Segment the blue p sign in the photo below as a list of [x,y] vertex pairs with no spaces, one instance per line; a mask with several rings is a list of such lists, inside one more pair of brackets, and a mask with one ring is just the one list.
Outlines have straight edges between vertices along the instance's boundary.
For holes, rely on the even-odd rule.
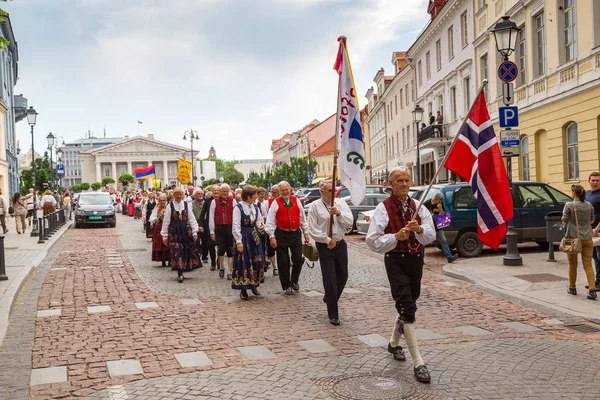
[[510,127],[516,127],[519,125],[518,114],[518,107],[514,106],[515,107],[499,107],[499,124],[501,128]]

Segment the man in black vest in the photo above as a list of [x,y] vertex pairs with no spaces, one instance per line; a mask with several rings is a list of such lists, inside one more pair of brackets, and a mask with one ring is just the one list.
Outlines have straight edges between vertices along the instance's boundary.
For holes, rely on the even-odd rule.
[[422,207],[417,211],[417,203],[408,196],[411,179],[409,170],[402,167],[396,167],[389,172],[389,183],[393,192],[390,197],[376,207],[365,241],[371,250],[385,254],[384,263],[398,314],[388,348],[396,360],[405,362],[406,358],[399,343],[400,336],[404,334],[407,346],[412,358],[415,376],[418,382],[430,382],[430,376],[419,350],[414,325],[417,307],[416,302],[420,295],[423,266],[423,247],[436,239],[435,229],[431,215],[427,208]]

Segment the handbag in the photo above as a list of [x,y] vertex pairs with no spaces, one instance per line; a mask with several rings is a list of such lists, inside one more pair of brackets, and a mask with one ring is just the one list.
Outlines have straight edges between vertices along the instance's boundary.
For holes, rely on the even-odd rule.
[[559,246],[559,250],[568,254],[578,254],[582,252],[582,245],[581,240],[579,236],[579,229],[577,213],[575,208],[573,205],[573,210],[575,214],[576,223],[577,231],[577,238],[567,238],[565,230],[565,236],[561,241]]
[[[319,257],[318,252],[316,246],[310,243],[311,242],[307,242],[302,244],[302,253],[305,259],[306,263],[309,268],[314,268],[314,262],[318,261]],[[312,264],[309,264],[308,260],[312,262]]]
[[444,212],[444,213],[436,215],[435,214],[433,218],[435,224],[438,229],[441,229],[450,226],[451,222],[451,216],[449,212]]

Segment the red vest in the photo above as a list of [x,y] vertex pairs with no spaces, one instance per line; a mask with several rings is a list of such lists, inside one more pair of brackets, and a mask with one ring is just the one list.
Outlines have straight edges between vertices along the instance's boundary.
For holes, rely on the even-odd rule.
[[[392,194],[390,197],[383,201],[388,215],[389,221],[384,231],[387,235],[390,233],[395,234],[409,222],[416,211],[416,203],[412,198],[408,197],[409,201],[409,208],[406,213],[402,213],[402,201]],[[423,245],[417,240],[412,232],[408,240],[398,241],[395,249],[389,253],[404,253],[417,254],[423,252]],[[416,221],[421,225],[421,218],[417,214]]]
[[281,229],[286,230],[297,230],[300,226],[300,209],[297,203],[297,198],[294,196],[290,196],[290,200],[292,203],[291,207],[287,207],[283,205],[283,199],[281,196],[275,199],[278,205],[278,209],[276,215],[276,226]]
[[269,198],[268,200],[268,204],[269,208],[271,207],[272,203],[275,199],[273,198]]
[[215,221],[215,225],[232,225],[233,203],[233,198],[228,196],[227,201],[225,208],[222,205],[220,196],[214,199],[215,203],[215,215],[214,213]]

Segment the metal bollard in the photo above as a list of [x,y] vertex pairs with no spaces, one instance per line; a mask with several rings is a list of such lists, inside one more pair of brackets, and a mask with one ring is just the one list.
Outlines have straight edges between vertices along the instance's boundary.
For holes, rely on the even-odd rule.
[[42,223],[44,232],[43,235],[43,240],[48,240],[49,238],[49,226],[48,217],[46,214],[44,217],[43,215]]
[[8,278],[6,274],[5,263],[5,256],[4,241],[5,237],[4,235],[0,235],[0,281],[8,280]]
[[44,222],[43,217],[37,219],[38,221],[38,229],[39,237],[38,244],[43,244],[44,242]]
[[54,211],[51,216],[53,227],[52,232],[53,234],[56,233],[59,228],[58,219],[58,211]]

